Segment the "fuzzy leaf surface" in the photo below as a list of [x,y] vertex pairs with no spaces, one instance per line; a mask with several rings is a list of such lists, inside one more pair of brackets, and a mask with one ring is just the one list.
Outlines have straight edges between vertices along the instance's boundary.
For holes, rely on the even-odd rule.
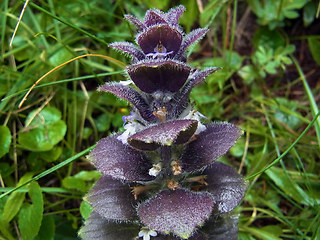
[[132,220],[136,217],[134,206],[134,199],[133,195],[129,186],[122,183],[121,181],[112,179],[108,176],[102,176],[95,184],[86,196],[86,200],[90,203],[94,210],[106,219],[123,220]]
[[136,236],[138,236],[139,226],[131,223],[123,223],[108,221],[97,213],[96,212],[92,212],[88,219],[85,221],[85,225],[81,228],[79,233],[80,237],[84,240],[113,240],[117,239],[118,240],[122,240],[135,239]]
[[182,165],[183,170],[188,172],[197,170],[201,168],[210,164],[218,158],[225,154],[235,143],[235,142],[242,134],[242,130],[232,124],[228,123],[220,122],[222,123],[215,123],[208,125],[206,130],[200,133],[197,139],[187,145],[182,155],[180,160]]
[[175,121],[170,121],[159,124],[148,128],[137,133],[133,135],[128,138],[128,143],[133,147],[137,149],[147,151],[151,151],[156,149],[161,146],[170,146],[173,144],[182,144],[188,141],[194,133],[197,128],[198,122],[195,120],[173,120]]
[[219,213],[226,213],[232,211],[236,207],[237,207],[240,202],[244,196],[246,188],[243,178],[231,167],[225,164],[219,162],[215,162],[206,169],[203,173],[207,176],[206,181],[208,184],[207,191],[211,193],[216,204],[214,209]]
[[213,201],[210,194],[204,192],[202,193],[197,193],[182,189],[178,189],[176,190],[164,190],[154,197],[140,205],[137,212],[142,222],[149,227],[149,228],[161,233],[172,233],[184,239],[188,239],[198,226],[202,225],[204,222],[210,215],[214,205]]
[[95,166],[102,174],[110,176],[116,179],[126,180],[133,181],[138,181],[151,180],[152,178],[148,173],[148,171],[152,166],[151,162],[145,158],[145,156],[140,152],[133,149],[129,146],[124,144],[114,136],[110,136],[100,140],[97,145],[90,153],[88,157],[92,162]]

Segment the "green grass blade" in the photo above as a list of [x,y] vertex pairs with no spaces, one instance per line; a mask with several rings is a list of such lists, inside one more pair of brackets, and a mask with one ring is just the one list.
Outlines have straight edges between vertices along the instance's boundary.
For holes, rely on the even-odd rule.
[[318,118],[320,114],[320,112],[319,111],[316,115],[305,129],[296,140],[292,143],[288,149],[284,152],[276,159],[270,164],[268,166],[261,170],[256,173],[246,177],[246,178],[244,179],[249,180],[260,174],[261,174],[273,166],[277,163],[293,148],[300,140],[312,126]]
[[[311,110],[314,117],[318,111],[319,113],[319,110],[316,102],[312,92],[307,81],[303,72],[298,62],[294,56],[292,55],[291,54],[291,59],[292,59],[298,71],[300,76],[306,92],[308,96],[311,107]],[[315,123],[315,129],[317,136],[319,148],[320,148],[320,119],[317,119]]]
[[[103,73],[94,75],[90,75],[78,77],[68,79],[64,79],[57,81],[49,83],[40,84],[34,87],[34,89],[35,89],[47,86],[56,85],[60,84],[74,81],[78,81],[88,79],[99,77],[102,77],[114,75],[118,74],[123,73],[122,69],[121,71],[117,71],[110,73]],[[25,93],[30,89],[28,88],[29,89],[24,89],[13,94],[9,95],[1,100],[2,101],[8,100],[9,99],[20,94]]]
[[27,181],[19,186],[16,187],[0,195],[0,199],[28,184],[33,181],[36,181],[41,178],[61,168],[65,166],[82,156],[91,151],[96,145],[94,145],[90,147],[75,155],[74,156],[67,159],[53,167],[37,175],[28,181]]
[[[77,192],[70,190],[62,188],[56,187],[41,187],[41,191],[47,193],[58,193],[75,194],[79,194],[79,192]],[[0,192],[4,192],[5,193],[9,191],[13,191],[14,187],[3,187],[5,188],[0,188]],[[28,188],[24,187],[22,187],[20,188],[15,190],[15,192],[28,192]]]
[[99,42],[105,44],[103,45],[108,45],[108,43],[104,41],[104,40],[97,37],[71,23],[70,23],[63,19],[57,16],[56,16],[50,12],[39,6],[34,3],[30,2],[29,5],[46,14],[55,19],[72,28],[82,33]]
[[4,0],[2,4],[3,12],[2,10],[1,27],[1,55],[2,57],[5,51],[5,35],[7,19],[8,4],[8,0]]

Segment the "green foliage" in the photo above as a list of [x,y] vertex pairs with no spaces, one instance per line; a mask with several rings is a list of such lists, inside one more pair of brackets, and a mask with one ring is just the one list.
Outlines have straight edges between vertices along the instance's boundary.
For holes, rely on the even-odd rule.
[[55,238],[55,222],[53,217],[49,215],[45,216],[43,216],[43,217],[40,229],[37,236],[33,239],[38,240],[54,240]]
[[28,189],[28,193],[31,200],[32,204],[28,203],[24,203],[19,213],[18,220],[18,221],[20,232],[22,239],[31,240],[36,236],[37,236],[40,229],[41,224],[43,215],[43,201],[42,192],[38,183],[37,182],[33,182],[29,184]]
[[280,27],[284,26],[284,22],[285,18],[292,19],[299,17],[297,10],[302,8],[307,2],[307,0],[294,0],[296,1],[288,0],[271,0],[267,1],[259,0],[249,0],[248,2],[252,10],[258,17],[258,23],[262,25],[268,25],[270,29],[275,29],[276,27]]
[[196,5],[197,4],[196,1],[194,1],[182,0],[181,3],[182,4],[186,7],[186,10],[181,19],[180,22],[183,26],[185,26],[187,32],[189,32],[196,19],[198,18],[198,9]]
[[[0,55],[0,185],[0,239],[59,239],[66,240],[77,239],[77,231],[81,223],[92,211],[90,206],[80,200],[100,175],[84,158],[99,139],[123,128],[122,115],[130,115],[130,109],[125,101],[121,101],[110,94],[99,93],[94,90],[104,82],[126,80],[122,70],[129,59],[106,47],[109,42],[133,40],[134,27],[123,20],[124,12],[141,17],[148,8],[159,8],[166,11],[175,4],[184,4],[188,10],[182,16],[181,22],[187,33],[198,26],[209,28],[209,34],[198,44],[190,47],[190,64],[202,68],[215,66],[223,68],[207,78],[205,83],[196,87],[191,94],[200,112],[208,117],[208,121],[230,121],[244,129],[245,134],[222,160],[234,165],[248,180],[248,190],[242,206],[238,208],[240,214],[239,239],[316,239],[319,235],[320,174],[319,170],[320,120],[315,120],[308,131],[302,132],[318,112],[318,68],[320,64],[320,35],[317,31],[319,2],[302,0],[195,1],[130,1],[66,0],[29,2],[11,46],[9,44],[24,2],[3,0],[0,4]],[[91,53],[105,55],[110,59],[92,56],[80,58],[50,73],[33,89],[21,108],[17,107],[24,95],[37,80],[54,68],[75,57]]]
[[62,140],[66,132],[67,128],[65,122],[61,118],[61,113],[58,109],[51,107],[47,107],[40,111],[40,112],[36,109],[30,112],[27,117],[25,122],[26,127],[18,134],[18,139],[23,148],[33,151],[48,151],[52,149],[56,144]]
[[[25,199],[25,193],[23,192],[13,192],[6,200],[5,205],[4,205],[0,220],[0,231],[1,231],[3,235],[9,239],[14,239],[10,230],[9,225],[9,224],[12,220],[17,214],[20,210],[23,203]],[[32,178],[32,173],[28,173],[22,177],[21,178],[17,186],[21,185]]]
[[294,52],[295,48],[292,44],[284,48],[279,46],[276,50],[265,48],[262,46],[259,47],[255,53],[251,57],[253,65],[247,65],[243,67],[243,68],[239,70],[239,75],[245,80],[246,84],[250,84],[253,80],[258,79],[265,78],[267,74],[276,74],[279,67],[285,70],[285,65],[289,65],[293,63],[287,55]]
[[0,126],[0,158],[4,155],[9,152],[10,145],[11,141],[11,136],[10,129],[6,126]]
[[69,176],[63,179],[62,182],[62,186],[68,189],[71,189],[79,191],[83,193],[86,193],[92,186],[92,181],[94,181],[98,180],[101,176],[101,174],[99,172],[95,171],[82,171],[73,176]]
[[91,213],[92,212],[92,208],[91,208],[90,204],[85,201],[82,201],[80,206],[80,210],[81,216],[84,218],[82,219],[87,219]]
[[320,55],[319,51],[320,47],[320,40],[318,40],[313,38],[309,38],[308,40],[309,48],[313,57],[313,58],[318,64],[319,66],[320,64]]
[[261,79],[265,78],[267,74],[276,74],[279,69],[285,70],[287,65],[292,64],[292,60],[288,56],[295,51],[295,46],[290,44],[291,45],[285,45],[285,41],[279,32],[274,30],[270,30],[266,28],[260,28],[255,33],[253,41],[254,45],[257,49],[251,56],[252,65],[248,65],[244,66],[240,69],[238,73],[245,82],[247,84],[249,84],[256,79]]

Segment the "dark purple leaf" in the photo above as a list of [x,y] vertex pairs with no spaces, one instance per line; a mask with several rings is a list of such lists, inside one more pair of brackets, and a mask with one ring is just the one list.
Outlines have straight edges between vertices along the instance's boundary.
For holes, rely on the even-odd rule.
[[206,130],[200,133],[197,139],[187,145],[181,157],[180,161],[182,165],[182,170],[189,172],[195,171],[201,168],[210,164],[223,155],[234,145],[236,141],[242,134],[242,130],[239,128],[229,123],[222,122],[220,123],[215,123],[208,125]]
[[139,150],[147,151],[151,151],[156,149],[161,146],[169,146],[173,144],[182,144],[187,142],[195,132],[197,128],[198,122],[195,120],[175,120],[173,121],[168,121],[148,128],[137,133],[133,135],[128,138],[128,143],[133,147]]
[[[151,240],[182,240],[180,239],[182,238],[178,237],[172,235],[168,235],[158,234],[157,236],[152,238]],[[206,235],[200,232],[196,232],[195,234],[188,238],[188,240],[210,240],[205,236]]]
[[195,72],[191,74],[189,82],[193,85],[192,86],[191,88],[198,84],[203,80],[209,75],[215,72],[216,71],[222,69],[219,67],[210,67],[203,70],[195,71]]
[[208,31],[208,29],[206,28],[199,28],[194,30],[189,33],[184,37],[180,47],[179,51],[175,57],[177,59],[179,59],[183,53],[187,48],[187,47],[203,38],[204,36]]
[[188,81],[183,87],[179,93],[178,92],[176,98],[175,96],[176,101],[176,105],[173,107],[172,111],[176,116],[180,114],[185,108],[188,105],[190,92],[191,92],[192,88],[203,80],[209,75],[214,72],[220,69],[221,68],[216,67],[212,67],[199,71],[198,70],[191,74]]
[[216,215],[206,222],[204,226],[201,230],[206,233],[207,237],[208,235],[208,240],[237,240],[238,238],[238,217],[236,216],[226,214],[222,214],[220,215]]
[[193,192],[183,189],[174,190],[166,190],[161,192],[154,197],[140,205],[137,211],[141,221],[151,229],[161,233],[172,233],[184,239],[189,238],[196,229],[198,227],[204,223],[206,219],[208,219],[211,213],[214,204],[210,194],[204,192],[198,193]]
[[128,67],[127,71],[132,80],[138,88],[147,93],[152,93],[158,90],[166,90],[171,92],[175,92],[179,90],[184,84],[188,78],[191,68],[185,64],[180,62],[165,60],[159,61],[150,61],[137,64]]
[[150,110],[150,107],[145,100],[137,91],[132,88],[128,86],[123,85],[119,83],[113,82],[108,82],[110,83],[105,83],[103,86],[99,87],[98,91],[102,91],[109,92],[115,95],[120,98],[125,99],[134,105],[140,114],[142,118],[146,120],[147,121],[156,121],[156,117],[152,114],[154,113]]
[[136,218],[136,212],[134,206],[135,202],[134,197],[129,186],[125,184],[118,180],[115,180],[108,176],[102,176],[95,184],[93,187],[85,197],[88,203],[92,206],[94,210],[106,219],[120,220],[124,221],[128,220],[132,220]]
[[139,226],[131,223],[123,223],[108,221],[95,212],[92,212],[88,219],[85,221],[85,225],[81,228],[79,234],[82,240],[124,240],[135,239],[136,236],[138,236]]
[[151,162],[145,158],[142,153],[133,149],[128,145],[123,144],[120,140],[117,139],[117,136],[110,136],[100,140],[95,148],[89,153],[88,159],[92,161],[95,166],[102,174],[110,176],[113,178],[118,179],[132,181],[141,181],[150,180],[153,178],[147,173],[152,166]]
[[147,27],[149,27],[153,25],[162,24],[167,24],[166,20],[164,18],[164,13],[157,9],[150,9],[152,10],[148,10],[145,15],[144,22]]
[[145,54],[159,52],[163,52],[167,53],[172,51],[174,55],[179,50],[182,40],[182,33],[178,30],[168,25],[157,25],[149,28],[137,36],[137,42]]
[[173,25],[177,25],[179,19],[181,15],[185,10],[185,7],[183,5],[179,5],[178,7],[170,9],[166,14],[166,16],[167,22]]
[[109,47],[122,51],[129,54],[134,57],[135,62],[136,61],[144,59],[145,57],[144,53],[136,46],[132,43],[126,42],[116,42],[109,44]]
[[130,15],[126,14],[128,15],[124,15],[125,19],[126,19],[135,25],[139,31],[141,31],[147,28],[144,23],[143,24],[140,20],[135,17],[131,15]]
[[236,207],[238,206],[244,195],[246,190],[246,186],[243,179],[233,168],[229,166],[219,162],[215,162],[206,169],[203,174],[207,176],[206,181],[208,183],[207,190],[212,195],[214,200],[216,204],[214,209],[220,213],[224,213],[232,211]]

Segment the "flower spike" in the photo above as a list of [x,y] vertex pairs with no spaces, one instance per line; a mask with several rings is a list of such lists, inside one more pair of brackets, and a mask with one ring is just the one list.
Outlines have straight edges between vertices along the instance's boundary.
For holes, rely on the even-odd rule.
[[209,29],[199,27],[186,35],[178,24],[179,19],[186,8],[181,5],[165,13],[157,9],[149,9],[142,21],[131,15],[125,15],[125,18],[137,27],[136,44],[125,42],[113,42],[109,46],[131,56],[132,63],[128,65],[125,71],[129,78],[125,81],[104,83],[98,90],[111,93],[120,98],[124,99],[133,105],[129,116],[123,116],[123,132],[102,138],[88,156],[89,161],[101,172],[102,176],[89,191],[85,198],[93,210],[81,229],[79,235],[84,240],[138,239],[149,240],[182,240],[237,239],[237,218],[232,217],[231,211],[239,205],[245,193],[246,185],[243,179],[232,167],[215,161],[229,150],[243,133],[241,129],[230,123],[225,122],[203,123],[209,120],[194,108],[189,99],[190,93],[195,86],[203,82],[205,78],[221,68],[212,67],[201,70],[187,64],[187,48],[204,37]]

